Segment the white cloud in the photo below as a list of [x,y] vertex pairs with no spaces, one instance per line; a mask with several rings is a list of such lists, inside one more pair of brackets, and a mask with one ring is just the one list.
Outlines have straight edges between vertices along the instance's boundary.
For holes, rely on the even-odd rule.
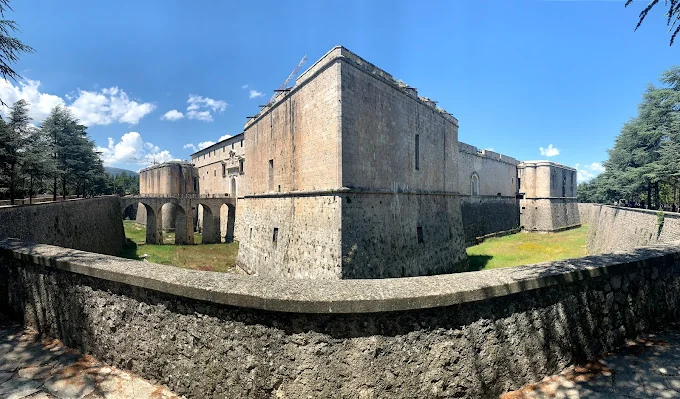
[[583,167],[578,163],[574,165],[577,170],[577,178],[579,182],[585,182],[591,180],[602,172],[604,172],[605,168],[600,162],[594,162],[588,165],[584,165]]
[[155,105],[148,103],[139,103],[130,99],[126,93],[117,87],[112,87],[103,89],[99,92],[94,92],[79,90],[76,99],[68,107],[79,120],[83,124],[87,126],[100,125],[108,125],[115,122],[135,125],[145,116],[155,109]]
[[600,163],[596,162],[594,162],[590,165],[590,169],[596,172],[603,172],[605,171],[605,167]]
[[226,134],[222,136],[218,139],[218,142],[220,142],[229,138],[233,136],[230,136],[232,135]]
[[539,150],[541,155],[543,156],[550,157],[554,156],[559,155],[560,151],[555,147],[554,148],[552,144],[549,144],[548,148],[546,148],[540,147]]
[[187,112],[187,117],[190,119],[194,119],[208,122],[213,121],[213,117],[209,111],[199,111],[191,110]]
[[242,87],[242,89],[246,89],[250,86],[248,84],[244,84]]
[[194,144],[190,143],[183,145],[183,149],[190,149],[194,152],[198,151],[198,149]]
[[[64,106],[65,103],[63,99],[55,95],[41,93],[39,89],[41,82],[27,79],[19,83],[15,86],[10,82],[6,80],[0,80],[0,97],[6,104],[10,106],[18,100],[23,99],[29,103],[29,110],[28,114],[36,124],[42,122],[49,114],[52,108],[56,106]],[[6,106],[1,106],[0,113],[4,116],[8,116],[10,109]]]
[[249,99],[252,99],[264,96],[264,93],[258,91],[253,89],[252,88],[249,92]]
[[157,146],[149,142],[145,142],[139,132],[126,132],[117,143],[113,138],[108,138],[108,147],[98,147],[97,151],[101,152],[102,159],[106,165],[129,164],[151,165],[153,162],[160,163],[178,159],[174,158],[167,150],[162,150]]
[[160,118],[164,120],[175,121],[184,118],[184,114],[181,112],[175,109],[174,109],[165,113],[165,114]]
[[203,149],[213,145],[216,143],[212,141],[210,141],[199,142],[198,147],[199,149]]
[[[145,116],[155,109],[155,105],[148,103],[139,103],[130,99],[126,93],[117,87],[113,87],[97,91],[78,90],[75,95],[67,94],[63,97],[72,104],[67,105],[65,100],[59,96],[40,92],[40,81],[27,79],[15,85],[6,80],[0,80],[0,97],[6,104],[10,105],[22,98],[29,103],[29,115],[37,125],[44,120],[55,106],[63,106],[67,108],[86,126],[101,125],[108,125],[114,123],[121,123],[136,124]],[[6,116],[9,111],[8,107],[0,107],[0,113]]]
[[187,101],[187,111],[186,116],[190,119],[195,119],[203,121],[213,121],[213,113],[224,111],[228,104],[224,101],[196,95],[190,95]]

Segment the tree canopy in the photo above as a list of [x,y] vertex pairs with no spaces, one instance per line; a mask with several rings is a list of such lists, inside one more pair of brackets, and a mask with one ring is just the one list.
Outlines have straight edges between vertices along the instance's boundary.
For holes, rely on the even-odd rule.
[[673,67],[663,73],[660,80],[664,86],[658,87],[650,85],[645,92],[638,107],[638,114],[623,126],[609,154],[608,160],[604,162],[605,172],[589,182],[580,184],[578,190],[579,199],[583,202],[596,202],[609,203],[622,200],[627,203],[657,209],[665,205],[677,209],[680,186],[680,67]]
[[7,122],[0,117],[0,198],[9,198],[13,203],[14,199],[25,196],[31,198],[40,194],[50,194],[54,198],[60,195],[64,198],[68,195],[84,196],[116,193],[121,194],[138,193],[138,176],[113,176],[106,173],[100,155],[96,150],[95,143],[90,139],[86,128],[66,109],[58,106],[52,109],[50,114],[39,127],[33,126],[28,114],[28,104],[22,99],[13,104]]
[[[672,46],[676,37],[680,31],[680,25],[678,22],[680,19],[680,0],[664,0],[664,4],[669,7],[666,13],[667,18],[666,23],[669,28],[669,32],[671,32],[670,45]],[[660,0],[651,0],[645,8],[640,12],[638,22],[635,28],[636,31],[641,25],[651,10],[659,4]],[[625,7],[629,6],[634,0],[626,0]]]

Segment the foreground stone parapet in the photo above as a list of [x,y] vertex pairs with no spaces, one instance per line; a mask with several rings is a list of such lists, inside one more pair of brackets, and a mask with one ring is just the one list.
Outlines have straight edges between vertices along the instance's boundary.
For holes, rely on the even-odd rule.
[[139,398],[176,399],[180,398],[165,387],[153,384],[121,370],[106,365],[89,355],[83,355],[76,350],[64,346],[57,340],[38,336],[34,330],[21,328],[17,323],[9,322],[0,313],[0,398],[41,398],[98,399],[103,398],[132,399]]
[[642,248],[635,251],[510,268],[422,277],[366,280],[324,280],[272,279],[230,274],[212,273],[138,261],[39,244],[27,243],[11,239],[0,240],[0,251],[11,251],[11,257],[37,265],[49,266],[61,270],[183,297],[226,305],[284,312],[329,313],[367,313],[399,311],[440,307],[487,299],[619,273],[638,268],[641,261],[651,258],[666,257],[675,258],[680,248],[677,244]]
[[680,242],[606,255],[508,269],[400,279],[325,281],[270,279],[187,270],[7,239],[0,243],[0,310],[105,362],[168,385],[171,390],[189,397],[454,397],[489,398],[553,374],[570,365],[615,348],[646,329],[680,319]]

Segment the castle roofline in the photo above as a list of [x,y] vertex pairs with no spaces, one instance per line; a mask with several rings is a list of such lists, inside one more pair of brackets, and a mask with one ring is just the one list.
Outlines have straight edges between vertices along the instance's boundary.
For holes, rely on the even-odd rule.
[[238,141],[243,137],[244,133],[242,132],[235,135],[204,148],[189,155],[193,158],[207,153],[215,149],[220,148],[225,145]]
[[188,166],[193,166],[192,162],[186,161],[168,161],[166,162],[152,165],[142,169],[137,173],[141,173],[150,170],[159,168],[168,167],[173,165]]
[[523,161],[517,166],[520,167],[526,167],[547,166],[551,166],[555,167],[569,170],[573,171],[577,171],[576,169],[568,166],[551,161],[545,160],[533,160],[531,161]]
[[425,97],[419,96],[416,88],[408,86],[403,82],[394,78],[387,72],[362,58],[345,47],[338,45],[327,52],[312,65],[299,75],[295,80],[295,84],[286,91],[278,93],[273,103],[267,107],[260,109],[258,113],[248,119],[244,126],[244,130],[278,106],[279,103],[283,101],[296,91],[308,81],[314,78],[316,74],[337,61],[343,61],[386,83],[423,104],[431,108],[447,120],[458,126],[458,120],[454,116],[443,109],[437,106],[437,102]]

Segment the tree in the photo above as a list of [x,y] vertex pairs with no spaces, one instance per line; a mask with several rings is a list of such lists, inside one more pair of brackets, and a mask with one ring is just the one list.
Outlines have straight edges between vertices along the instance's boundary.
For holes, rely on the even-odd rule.
[[[668,6],[668,10],[666,14],[667,18],[666,24],[669,28],[669,32],[672,32],[670,40],[670,45],[672,46],[676,37],[680,31],[680,24],[677,22],[680,21],[680,0],[664,0],[664,4]],[[639,19],[635,29],[636,30],[640,27],[650,11],[659,3],[659,0],[651,0],[645,8],[641,12],[639,15]],[[631,4],[634,0],[626,0],[625,7]]]
[[25,100],[18,100],[12,107],[10,111],[9,121],[0,123],[0,163],[2,170],[3,179],[9,190],[9,194],[11,205],[15,201],[19,179],[19,169],[23,152],[24,140],[26,140],[29,134],[30,120],[28,116],[27,104]]
[[[15,21],[5,19],[5,13],[12,9],[9,4],[9,0],[0,0],[0,34],[0,74],[3,79],[11,79],[16,81],[22,77],[12,69],[11,64],[16,63],[22,53],[33,53],[35,50],[31,47],[23,43],[17,38],[12,36],[14,32],[18,32],[18,26]],[[1,105],[6,105],[2,99],[0,99]]]

